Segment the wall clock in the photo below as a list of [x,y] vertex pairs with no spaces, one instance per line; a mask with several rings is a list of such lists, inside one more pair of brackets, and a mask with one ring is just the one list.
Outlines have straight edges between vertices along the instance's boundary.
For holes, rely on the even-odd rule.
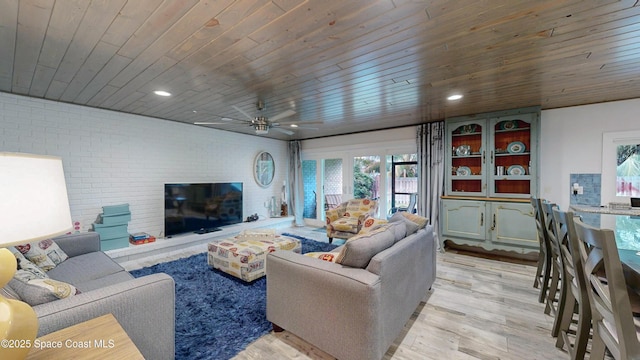
[[274,160],[271,154],[267,152],[260,152],[255,159],[254,166],[254,174],[256,182],[262,187],[268,187],[272,183],[275,171],[275,165]]

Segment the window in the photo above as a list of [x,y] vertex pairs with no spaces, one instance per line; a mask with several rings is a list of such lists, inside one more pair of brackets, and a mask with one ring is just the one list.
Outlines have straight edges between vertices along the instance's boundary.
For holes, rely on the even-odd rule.
[[638,197],[640,194],[640,144],[634,144],[630,145],[618,145],[616,149],[617,166],[616,169],[616,196],[625,196]]
[[601,200],[603,204],[614,202],[623,203],[630,203],[629,197],[640,197],[640,131],[627,131],[623,132],[618,132],[604,133],[603,138]]
[[399,208],[405,208],[409,205],[410,195],[418,192],[418,180],[417,157],[416,153],[410,154],[401,154],[388,156],[388,173],[391,180],[387,182],[390,186],[388,198],[390,202],[390,209]]

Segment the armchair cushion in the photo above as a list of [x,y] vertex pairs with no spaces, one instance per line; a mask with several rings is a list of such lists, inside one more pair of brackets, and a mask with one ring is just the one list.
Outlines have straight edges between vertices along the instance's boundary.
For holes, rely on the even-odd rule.
[[342,238],[349,238],[359,233],[365,220],[376,213],[378,205],[377,201],[368,199],[352,199],[341,204],[337,207],[326,212],[327,234],[329,238],[337,237]]

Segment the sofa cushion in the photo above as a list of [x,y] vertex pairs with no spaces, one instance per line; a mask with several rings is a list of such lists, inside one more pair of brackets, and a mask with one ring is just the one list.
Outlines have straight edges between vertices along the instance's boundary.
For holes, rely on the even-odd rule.
[[349,239],[343,247],[338,256],[336,262],[346,266],[361,268],[365,268],[373,256],[379,252],[393,245],[395,238],[393,231],[385,228],[381,228],[367,233],[357,235]]
[[73,284],[77,289],[81,291],[86,292],[107,287],[112,285],[122,283],[134,279],[132,275],[125,270],[119,272],[95,279]]
[[91,289],[82,288],[81,284],[88,284],[95,280],[103,278],[121,272],[126,272],[123,268],[103,252],[93,252],[70,258],[47,273],[51,278],[72,284],[85,292]]
[[43,270],[48,271],[54,268],[68,258],[67,254],[51,239],[47,239],[41,241],[29,243],[24,245],[19,245],[14,247],[19,251],[28,259]]
[[24,281],[16,277],[15,277],[9,282],[9,286],[17,293],[21,300],[32,306],[38,305],[59,299],[66,298],[75,295],[77,292],[76,288],[72,285],[63,282],[48,278],[37,278]]
[[310,253],[305,253],[304,256],[306,256],[311,257],[330,262],[336,262],[337,257],[339,253],[333,252],[308,252]]
[[14,289],[13,290],[9,284],[8,284],[4,286],[6,287],[0,288],[0,295],[6,298],[7,299],[17,300],[21,300],[19,294],[16,293]]
[[401,215],[411,221],[415,223],[419,226],[419,229],[424,229],[429,222],[430,221],[426,218],[418,215],[406,212],[400,212]]
[[410,220],[406,217],[401,214],[404,212],[397,212],[390,218],[389,222],[401,222],[405,223],[406,227],[406,236],[407,236],[411,235],[415,233],[420,229],[419,225],[414,222]]
[[394,242],[395,242],[399,241],[407,236],[407,227],[404,222],[393,222],[382,225],[380,225],[380,228],[385,228],[393,232],[394,236]]

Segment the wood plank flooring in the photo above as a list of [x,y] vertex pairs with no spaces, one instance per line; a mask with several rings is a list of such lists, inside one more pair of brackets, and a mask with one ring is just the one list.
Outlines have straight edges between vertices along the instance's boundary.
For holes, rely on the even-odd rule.
[[[535,270],[534,266],[500,261],[467,255],[453,251],[437,255],[437,279],[431,291],[427,294],[402,333],[387,352],[384,359],[411,360],[418,359],[568,359],[568,353],[555,347],[555,339],[550,334],[553,318],[544,314],[544,305],[537,302],[538,290],[532,287]],[[305,359],[324,360],[332,357],[291,333],[286,331],[279,333],[269,333],[251,344],[233,359],[239,360],[272,359]]]

